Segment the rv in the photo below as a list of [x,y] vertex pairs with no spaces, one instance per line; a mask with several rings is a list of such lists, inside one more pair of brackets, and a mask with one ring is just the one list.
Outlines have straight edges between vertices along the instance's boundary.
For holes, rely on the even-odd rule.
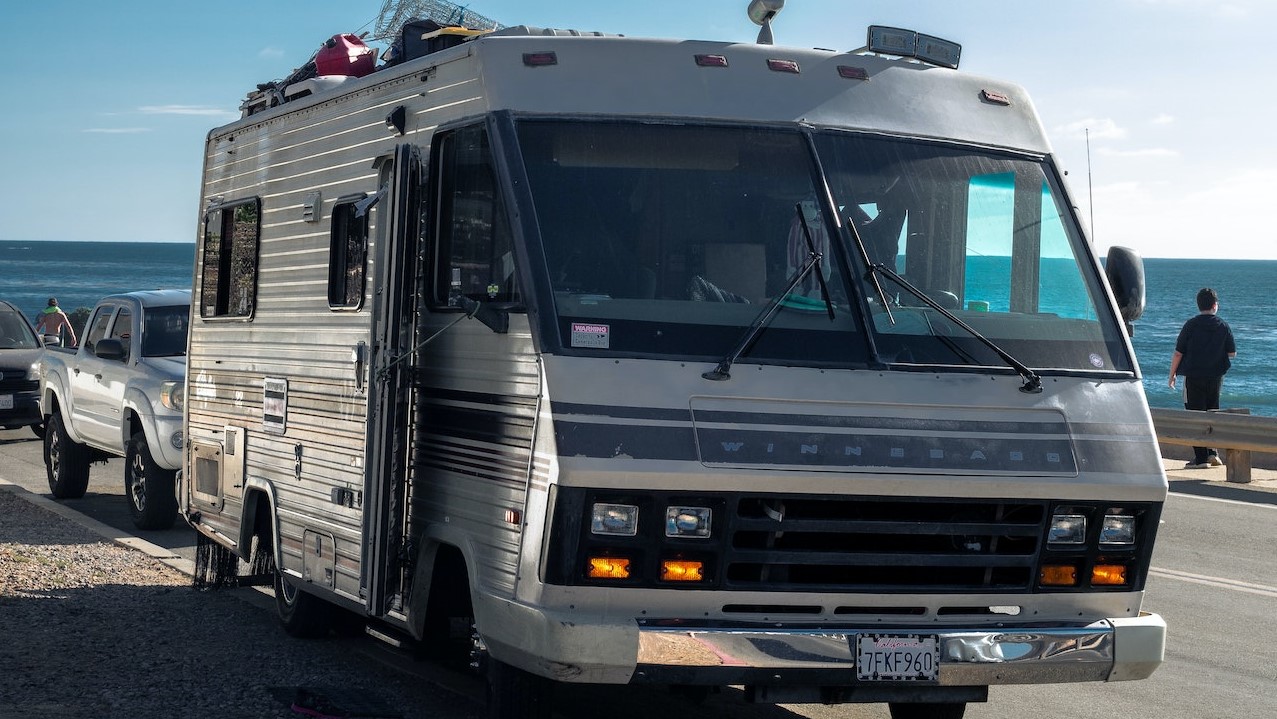
[[1135,252],[1114,247],[1104,268],[1090,244],[1028,95],[1014,84],[958,71],[959,45],[904,29],[872,26],[865,49],[843,52],[767,44],[771,3],[758,1],[763,43],[646,39],[518,26],[487,32],[409,23],[396,61],[360,76],[323,75],[253,92],[240,118],[206,137],[187,379],[186,458],[178,501],[201,538],[202,564],[212,583],[232,583],[240,559],[273,576],[280,619],[292,634],[325,633],[335,607],[360,613],[377,632],[473,655],[488,675],[492,716],[544,716],[558,682],[743,688],[755,702],[889,702],[893,717],[959,717],[995,684],[1137,680],[1163,661],[1165,622],[1140,608],[1167,486],[1128,330],[1143,308],[1142,266]]

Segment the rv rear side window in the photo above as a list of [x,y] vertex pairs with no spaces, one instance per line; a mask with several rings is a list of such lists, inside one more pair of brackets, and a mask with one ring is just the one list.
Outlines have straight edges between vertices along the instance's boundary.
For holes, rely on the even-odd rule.
[[332,211],[332,225],[330,237],[328,296],[329,307],[333,309],[357,309],[361,304],[364,295],[369,222],[368,212],[359,213],[354,201],[337,204]]
[[221,206],[208,212],[205,219],[202,271],[200,286],[200,314],[202,318],[225,317],[251,317],[255,308],[258,267],[258,252],[260,237],[260,201],[255,198],[250,201]]

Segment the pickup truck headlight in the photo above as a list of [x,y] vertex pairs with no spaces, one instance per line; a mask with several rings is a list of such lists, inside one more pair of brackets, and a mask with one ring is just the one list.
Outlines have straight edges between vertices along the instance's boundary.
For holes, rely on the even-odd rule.
[[184,408],[184,382],[172,381],[162,383],[160,391],[160,401],[163,406],[171,410],[181,412]]
[[27,371],[25,379],[29,381],[38,381],[40,378],[40,362],[36,361],[31,364]]

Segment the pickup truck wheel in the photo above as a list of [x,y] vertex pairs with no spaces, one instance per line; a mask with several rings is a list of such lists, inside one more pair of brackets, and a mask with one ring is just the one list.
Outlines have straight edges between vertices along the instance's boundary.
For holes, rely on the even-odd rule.
[[37,438],[43,439],[46,435],[44,422],[36,424],[30,425],[30,428]]
[[282,626],[289,635],[301,638],[316,638],[325,636],[332,627],[332,611],[334,607],[320,598],[297,589],[277,567],[274,574],[274,589],[277,614]]
[[133,522],[141,530],[159,530],[171,528],[175,522],[177,514],[177,505],[175,493],[175,472],[158,467],[152,456],[144,434],[138,431],[131,439],[126,450],[125,475],[125,492]]
[[961,702],[951,703],[893,703],[889,704],[890,715],[892,719],[962,719],[965,712],[966,704]]
[[44,457],[49,488],[52,495],[60,499],[75,499],[83,497],[86,492],[89,480],[90,460],[90,450],[86,446],[71,439],[67,433],[60,415],[55,413],[48,419],[44,440]]

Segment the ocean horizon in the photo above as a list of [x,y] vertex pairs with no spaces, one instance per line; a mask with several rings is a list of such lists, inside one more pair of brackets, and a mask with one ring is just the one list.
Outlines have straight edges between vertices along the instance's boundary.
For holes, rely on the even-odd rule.
[[[1213,287],[1220,295],[1220,316],[1231,325],[1239,352],[1224,382],[1220,405],[1225,408],[1246,408],[1256,415],[1277,417],[1277,317],[1269,308],[1271,278],[1277,275],[1277,260],[1241,260],[1145,258],[1146,312],[1136,323],[1132,340],[1150,407],[1183,408],[1182,393],[1166,386],[1170,359],[1182,323],[1197,313],[1194,296],[1200,287]],[[66,311],[92,306],[105,294],[146,289],[192,288],[195,243],[60,241],[0,241],[0,298],[9,301],[34,318],[52,295]]]

